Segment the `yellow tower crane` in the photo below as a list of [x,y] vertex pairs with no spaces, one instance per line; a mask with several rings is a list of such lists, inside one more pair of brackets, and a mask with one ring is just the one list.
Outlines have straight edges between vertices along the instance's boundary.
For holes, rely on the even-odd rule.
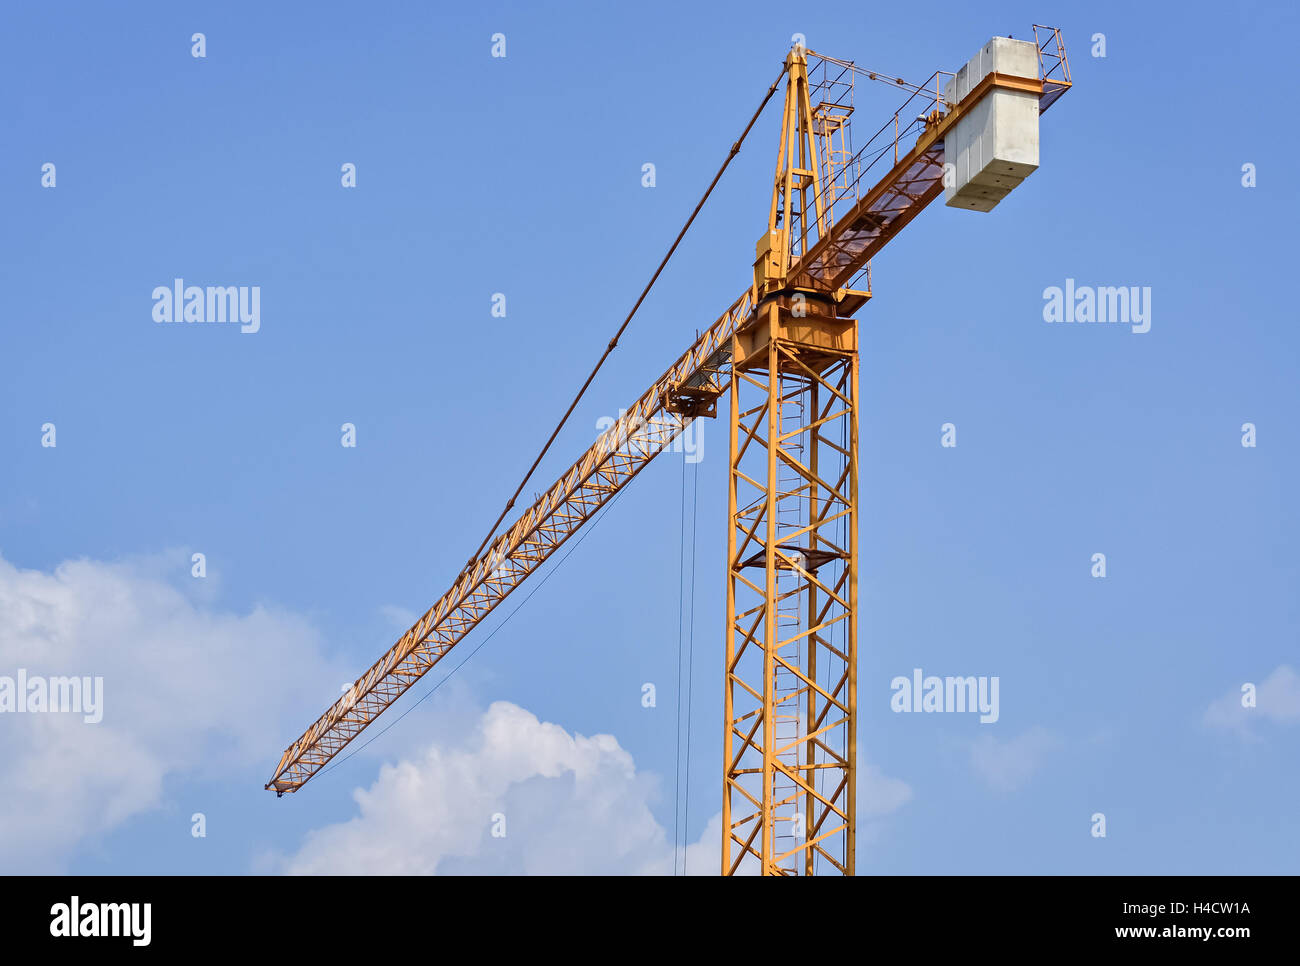
[[[784,61],[785,99],[767,228],[757,245],[752,284],[572,466],[508,527],[497,525],[445,594],[282,755],[266,788],[282,794],[298,790],[444,656],[695,419],[716,417],[720,397],[729,395],[729,460],[723,734],[721,874],[849,874],[855,872],[858,597],[858,325],[853,316],[870,298],[870,259],[941,193],[952,207],[989,211],[1038,166],[1038,117],[1070,87],[1070,73],[1059,29],[1034,25],[1032,41],[994,37],[958,72],[937,71],[918,86],[795,46]],[[909,96],[860,148],[850,138],[855,84],[860,78],[894,84]]]

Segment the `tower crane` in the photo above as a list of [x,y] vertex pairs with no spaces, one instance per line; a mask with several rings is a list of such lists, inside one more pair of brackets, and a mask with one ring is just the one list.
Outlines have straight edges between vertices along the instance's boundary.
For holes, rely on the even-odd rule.
[[[729,467],[723,722],[721,874],[853,874],[855,870],[858,599],[858,327],[855,315],[871,297],[870,260],[941,193],[949,206],[988,212],[1038,166],[1038,119],[1072,84],[1061,31],[1035,24],[1032,41],[993,37],[959,72],[938,71],[916,86],[795,45],[784,61],[785,96],[772,194],[749,286],[556,482],[508,526],[499,525],[442,596],[283,753],[266,788],[280,795],[298,790],[450,651],[697,418],[717,418],[720,399],[727,397]],[[855,85],[861,80],[890,82],[908,95],[902,106],[859,148],[850,137]]]

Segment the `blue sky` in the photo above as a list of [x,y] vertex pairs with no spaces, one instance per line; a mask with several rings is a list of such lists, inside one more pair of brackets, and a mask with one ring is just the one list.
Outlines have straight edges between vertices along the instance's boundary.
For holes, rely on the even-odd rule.
[[[244,872],[293,868],[312,832],[356,819],[359,787],[416,827],[443,822],[428,800],[388,794],[382,764],[422,762],[431,743],[471,753],[492,702],[509,702],[573,735],[611,734],[634,763],[635,781],[614,780],[645,828],[643,866],[672,828],[682,455],[658,459],[534,596],[442,690],[357,756],[283,801],[261,790],[283,748],[448,585],[510,493],[778,70],[796,31],[816,50],[915,80],[962,64],[995,33],[1024,37],[1037,19],[1063,28],[1076,86],[1042,119],[1042,167],[988,216],[933,205],[877,258],[862,323],[860,745],[882,805],[864,823],[860,872],[1293,872],[1297,866],[1297,563],[1297,321],[1292,289],[1297,134],[1281,112],[1292,66],[1264,53],[1300,26],[1288,5],[1185,6],[1177,18],[1133,4],[816,8],[747,4],[432,5],[78,4],[8,8],[0,35],[6,137],[0,167],[7,322],[0,329],[0,675],[23,666],[105,676],[106,720],[84,756],[6,715],[0,774],[31,793],[0,840],[0,869],[91,872]],[[536,478],[540,491],[749,284],[754,241],[764,229],[779,104],[771,106]],[[700,841],[719,808],[726,432],[710,422],[684,480],[699,489],[688,841]],[[589,806],[580,769],[561,753],[558,768],[481,787],[530,817],[507,846],[449,858],[439,871],[530,871],[550,856],[563,822]],[[194,284],[261,286],[261,329],[154,324],[151,291],[179,276]],[[890,712],[890,680],[913,670],[1001,678],[1001,719]],[[1066,282],[1151,288],[1151,331],[1044,323],[1043,290]],[[894,111],[894,90],[860,96],[861,134]],[[1246,715],[1222,703],[1248,681],[1260,685],[1260,707]],[[462,646],[467,651],[529,592],[529,584]],[[457,785],[442,781],[437,802],[453,815]],[[642,683],[657,683],[659,707],[641,707]],[[208,577],[190,577],[191,553],[206,554]],[[957,425],[958,447],[940,447],[942,423]],[[342,423],[356,424],[357,447],[339,446]],[[357,165],[357,188],[340,187],[343,163]],[[1107,838],[1090,835],[1092,813],[1106,814]],[[489,56],[495,32],[507,35],[507,57]],[[191,57],[193,32],[206,34],[206,58]],[[207,816],[207,838],[190,835],[194,812]],[[42,424],[57,426],[57,447],[41,447]],[[40,186],[44,163],[57,165],[57,187]],[[1257,425],[1257,447],[1241,446],[1244,422]],[[505,319],[489,313],[496,292],[508,296]],[[356,841],[317,837],[341,856]]]

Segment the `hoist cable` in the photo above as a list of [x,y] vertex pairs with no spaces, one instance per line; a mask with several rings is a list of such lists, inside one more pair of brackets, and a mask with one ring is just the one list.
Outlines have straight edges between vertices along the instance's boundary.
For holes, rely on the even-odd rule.
[[784,63],[781,72],[770,87],[738,138],[732,145],[726,158],[666,253],[625,319],[609,342],[596,364],[535,459],[480,546],[470,558],[466,566],[471,567],[496,534],[499,526],[513,508],[515,503],[581,399],[632,320],[725,171],[740,149],[742,143],[777,90],[786,70]]

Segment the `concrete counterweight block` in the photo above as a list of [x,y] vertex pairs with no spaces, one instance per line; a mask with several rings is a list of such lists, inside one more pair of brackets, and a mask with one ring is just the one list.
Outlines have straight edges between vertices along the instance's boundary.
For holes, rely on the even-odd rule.
[[[994,89],[949,129],[945,136],[945,161],[955,166],[945,192],[947,206],[988,212],[1039,166],[1038,98],[1035,93]],[[956,105],[992,72],[1038,79],[1038,48],[1034,42],[994,37],[945,85],[944,100]]]

